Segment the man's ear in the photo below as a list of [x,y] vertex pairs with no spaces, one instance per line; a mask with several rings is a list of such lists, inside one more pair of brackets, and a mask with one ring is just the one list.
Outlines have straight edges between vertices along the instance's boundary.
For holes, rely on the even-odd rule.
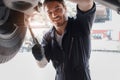
[[64,6],[63,5],[64,9],[63,13],[66,13],[67,12],[67,8],[68,7]]

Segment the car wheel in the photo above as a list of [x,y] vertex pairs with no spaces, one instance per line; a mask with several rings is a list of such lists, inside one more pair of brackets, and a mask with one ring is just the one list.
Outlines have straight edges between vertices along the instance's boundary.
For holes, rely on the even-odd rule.
[[2,22],[5,22],[1,24],[0,25],[0,63],[4,63],[9,61],[10,60],[16,55],[20,48],[23,42],[26,32],[26,28],[24,24],[24,13],[23,13],[9,9],[7,9],[9,12],[9,16],[7,12],[7,16],[5,12],[4,15],[3,17],[8,16],[8,18],[4,20],[7,20]]

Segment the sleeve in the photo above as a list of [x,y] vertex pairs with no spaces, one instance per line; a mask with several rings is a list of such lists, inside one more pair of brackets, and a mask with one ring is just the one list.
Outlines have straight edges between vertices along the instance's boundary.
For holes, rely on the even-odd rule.
[[37,60],[37,63],[40,68],[41,68],[45,67],[50,60],[51,49],[50,48],[50,43],[49,38],[47,34],[45,34],[42,39],[41,43],[42,51],[43,56],[44,55],[41,60]]
[[43,51],[46,58],[49,63],[51,56],[50,58],[51,54],[51,49],[50,36],[49,37],[50,33],[49,32],[47,33],[43,36],[41,43],[42,48],[43,46]]
[[77,5],[77,12],[75,22],[76,20],[75,24],[77,25],[77,30],[80,30],[85,33],[89,34],[92,27],[92,25],[94,21],[96,8],[96,4],[94,3],[93,7],[89,10],[85,12],[81,11],[78,7]]

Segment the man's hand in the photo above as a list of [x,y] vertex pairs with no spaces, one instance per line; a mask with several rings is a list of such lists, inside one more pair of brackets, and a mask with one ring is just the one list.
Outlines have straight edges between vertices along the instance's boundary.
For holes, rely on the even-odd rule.
[[32,53],[36,60],[40,61],[43,57],[44,56],[42,52],[41,45],[39,44],[35,44],[32,48]]
[[93,6],[93,0],[68,0],[70,1],[78,4],[79,9],[85,12],[86,11],[90,10]]

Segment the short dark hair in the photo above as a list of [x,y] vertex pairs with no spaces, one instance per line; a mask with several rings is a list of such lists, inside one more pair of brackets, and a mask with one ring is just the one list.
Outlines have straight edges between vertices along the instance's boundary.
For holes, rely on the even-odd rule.
[[49,2],[56,1],[60,3],[64,6],[65,6],[64,0],[44,0],[43,5],[44,6]]

